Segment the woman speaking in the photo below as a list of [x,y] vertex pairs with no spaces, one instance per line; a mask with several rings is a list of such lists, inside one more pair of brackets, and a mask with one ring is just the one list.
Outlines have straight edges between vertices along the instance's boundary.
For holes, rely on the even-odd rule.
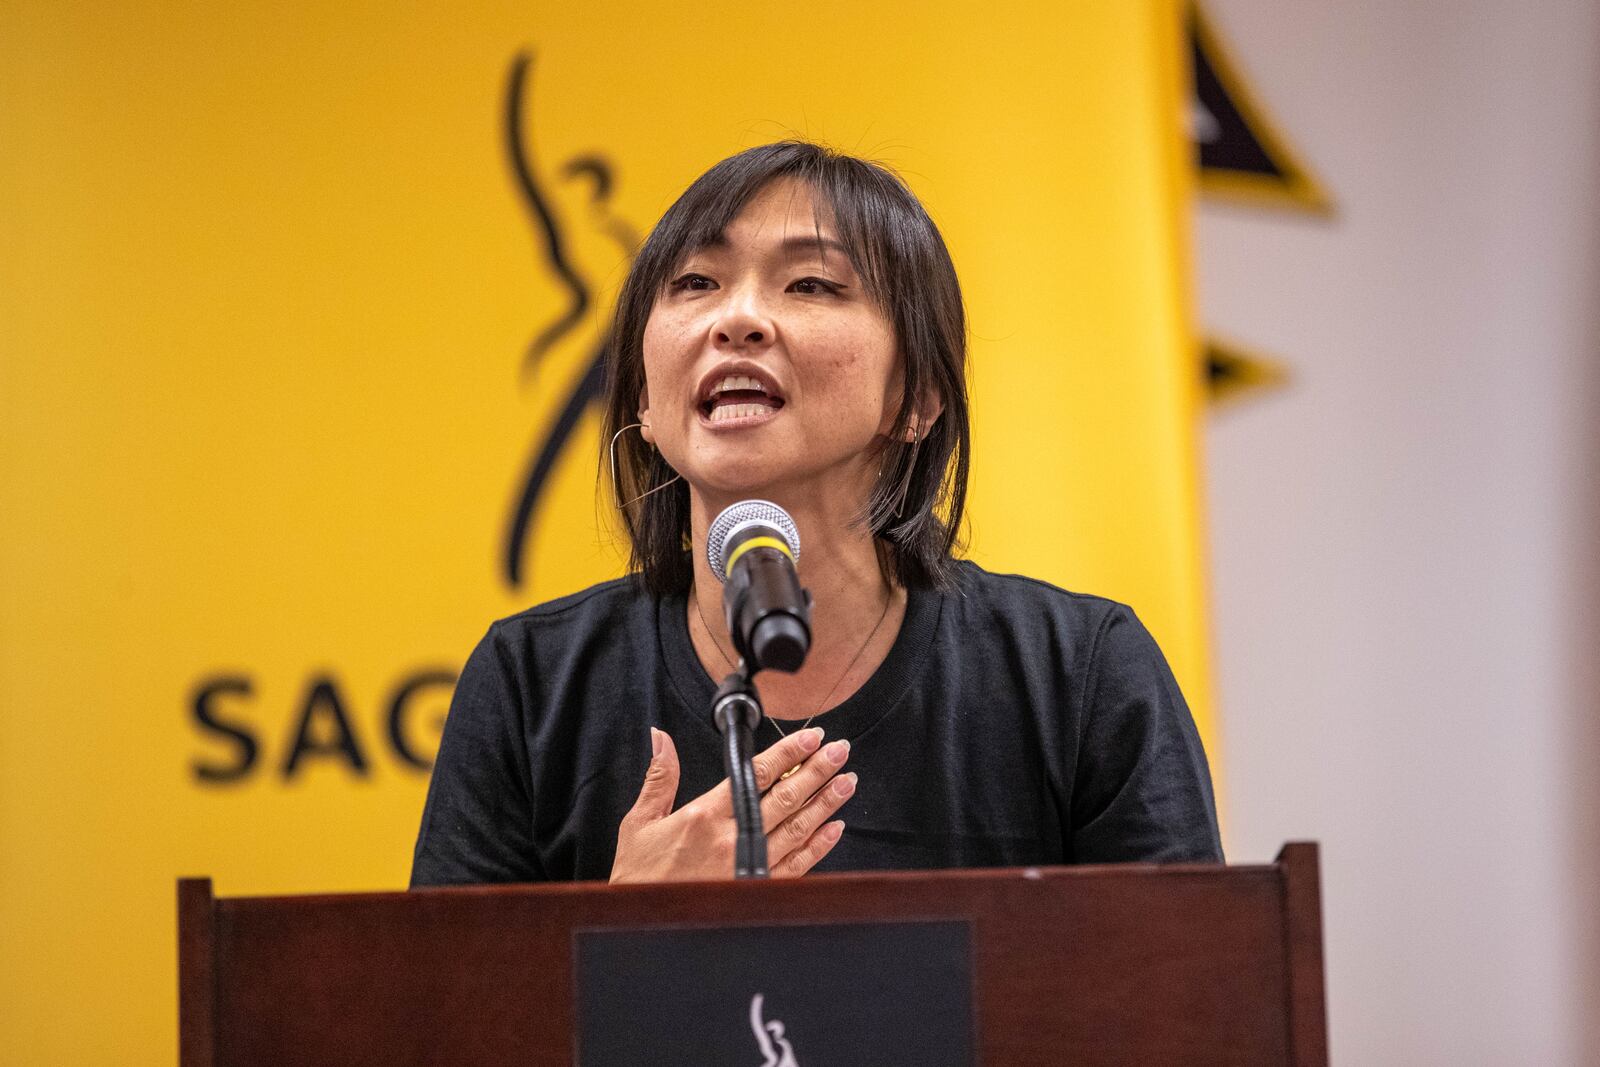
[[412,885],[587,879],[645,881],[731,877],[735,830],[711,696],[736,659],[705,545],[713,517],[749,497],[776,502],[792,517],[804,545],[799,577],[814,596],[811,651],[798,672],[757,677],[765,710],[754,764],[773,877],[839,870],[1222,860],[1208,768],[1194,723],[1159,649],[1128,607],[1023,577],[993,574],[951,556],[965,501],[969,443],[964,312],[957,277],[940,234],[913,194],[885,168],[810,144],[787,142],[747,150],[712,167],[669,208],[640,251],[623,286],[609,342],[603,439],[631,545],[630,575],[495,622],[465,664],[445,726],[414,857]]

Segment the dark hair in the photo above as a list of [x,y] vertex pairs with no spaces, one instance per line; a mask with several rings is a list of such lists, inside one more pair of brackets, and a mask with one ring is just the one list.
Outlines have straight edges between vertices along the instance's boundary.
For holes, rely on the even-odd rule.
[[[686,548],[690,530],[689,492],[684,481],[636,500],[674,477],[675,471],[638,433],[617,433],[636,422],[636,408],[644,387],[643,336],[653,307],[682,258],[718,239],[748,201],[774,179],[789,178],[806,183],[826,210],[866,290],[890,319],[904,368],[902,403],[883,451],[883,471],[861,517],[877,540],[884,573],[904,586],[944,587],[953,576],[952,554],[964,508],[969,464],[970,437],[965,379],[966,326],[959,284],[942,236],[912,192],[887,168],[807,142],[786,141],[749,149],[720,162],[696,180],[661,218],[640,250],[621,289],[607,345],[603,446],[615,440],[618,500],[632,502],[622,510],[632,547],[630,566],[653,594],[687,591],[694,573]],[[933,395],[942,402],[942,415],[913,442],[903,440],[920,399]]]

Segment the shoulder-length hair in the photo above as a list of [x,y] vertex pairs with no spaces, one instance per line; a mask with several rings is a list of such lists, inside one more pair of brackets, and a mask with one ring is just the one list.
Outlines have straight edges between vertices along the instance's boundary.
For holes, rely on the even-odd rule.
[[[901,586],[944,587],[955,572],[952,557],[964,508],[969,468],[970,434],[965,378],[966,330],[962,297],[953,264],[937,227],[909,188],[885,167],[806,142],[786,141],[748,149],[715,165],[692,184],[661,218],[637,255],[623,284],[607,343],[603,446],[615,441],[615,488],[631,543],[630,568],[655,595],[688,590],[694,574],[689,556],[690,512],[688,485],[681,480],[653,493],[677,474],[638,433],[618,433],[637,423],[636,410],[645,385],[643,338],[651,311],[683,258],[715,241],[751,199],[773,179],[790,178],[806,183],[829,217],[866,290],[891,321],[903,366],[903,391],[898,416],[882,450],[882,472],[861,517],[877,540],[880,567]],[[942,403],[942,414],[908,443],[905,439],[913,417],[930,396]]]

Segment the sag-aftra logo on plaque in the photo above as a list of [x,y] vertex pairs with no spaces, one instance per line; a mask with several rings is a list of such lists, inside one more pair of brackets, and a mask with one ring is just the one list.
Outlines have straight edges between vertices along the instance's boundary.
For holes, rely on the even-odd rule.
[[970,925],[962,921],[937,921],[586,931],[576,937],[577,1063],[582,1067],[684,1063],[789,1067],[902,1063],[928,1067],[969,1067],[973,1062],[973,988]]

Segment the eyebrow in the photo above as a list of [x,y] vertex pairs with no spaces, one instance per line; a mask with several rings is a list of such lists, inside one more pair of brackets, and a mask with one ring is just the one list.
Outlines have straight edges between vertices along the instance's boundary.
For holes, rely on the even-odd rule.
[[[820,250],[824,252],[835,252],[849,262],[852,262],[847,248],[839,241],[830,237],[819,237],[815,234],[808,236],[798,234],[782,239],[778,245],[779,251],[791,255],[798,252]],[[725,249],[729,245],[725,234],[719,234],[700,246],[701,249]]]
[[844,245],[836,239],[825,237],[796,235],[783,239],[779,246],[782,251],[792,254],[799,251],[820,250],[824,252],[832,251],[837,253],[848,261],[850,257]]

